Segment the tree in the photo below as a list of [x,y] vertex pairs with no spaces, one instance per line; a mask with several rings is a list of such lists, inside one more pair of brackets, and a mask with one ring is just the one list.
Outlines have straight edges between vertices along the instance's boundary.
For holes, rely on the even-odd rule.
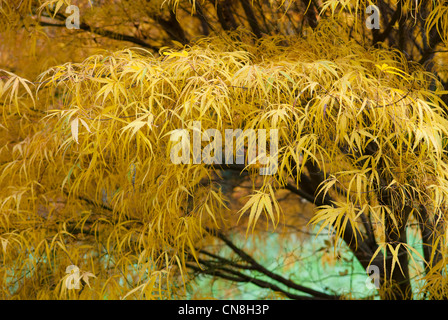
[[[22,1],[1,1],[3,57],[10,58],[1,72],[0,181],[1,298],[184,298],[186,287],[194,274],[207,274],[233,282],[249,282],[291,299],[335,299],[346,297],[306,286],[270,269],[232,239],[232,228],[244,226],[247,237],[256,237],[263,220],[270,231],[281,233],[281,226],[295,225],[298,213],[289,211],[281,195],[293,195],[312,204],[314,212],[310,222],[320,232],[327,230],[335,251],[345,244],[365,270],[374,265],[378,270],[379,294],[382,299],[446,299],[448,166],[446,154],[448,122],[446,115],[447,79],[443,64],[447,43],[447,4],[443,1],[377,1],[382,28],[368,29],[366,22],[367,1],[190,1],[158,2],[140,1]],[[235,155],[241,145],[226,149],[220,141],[228,129],[266,133],[268,149],[243,139],[245,163],[222,160]],[[236,216],[228,209],[236,201],[231,188],[248,181],[252,191]],[[82,14],[78,30],[65,28],[72,4],[76,4]],[[412,288],[410,268],[425,267],[419,278],[425,284],[419,289]],[[416,226],[421,234],[422,254],[406,237]],[[188,161],[173,162],[173,150],[185,152],[192,149]],[[214,133],[212,142],[203,137],[195,146],[195,134]],[[250,164],[250,150],[266,155]],[[79,289],[69,290],[67,283],[72,280],[83,282]],[[31,51],[17,48],[31,42]],[[94,53],[92,47],[112,50]],[[221,246],[227,247],[233,253],[227,256]],[[260,175],[268,165],[273,171]]]

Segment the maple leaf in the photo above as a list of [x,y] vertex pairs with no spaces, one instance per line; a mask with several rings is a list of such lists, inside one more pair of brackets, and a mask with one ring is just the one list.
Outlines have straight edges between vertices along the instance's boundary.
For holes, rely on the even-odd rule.
[[90,289],[89,277],[91,277],[96,278],[96,277],[93,273],[89,272],[82,272],[81,278],[89,287]]

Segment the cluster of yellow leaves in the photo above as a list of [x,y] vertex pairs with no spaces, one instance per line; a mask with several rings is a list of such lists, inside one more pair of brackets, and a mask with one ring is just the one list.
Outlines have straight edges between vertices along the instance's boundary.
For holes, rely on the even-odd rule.
[[[405,0],[395,1],[394,6],[396,7],[401,6],[401,15],[411,15],[411,17],[415,19],[422,12],[428,12],[430,13],[426,21],[425,30],[426,36],[426,40],[429,41],[431,31],[435,28],[445,43],[448,41],[447,35],[448,25],[448,7],[445,1],[425,1]],[[360,11],[365,12],[366,7],[372,5],[377,5],[377,1],[367,0],[324,0],[321,9],[321,14],[329,10],[331,11],[333,16],[343,16],[345,12],[349,12],[355,22],[360,18],[352,13]],[[359,21],[360,25],[364,23],[364,21]]]
[[[202,130],[217,129],[224,133],[224,129],[279,129],[279,166],[277,175],[263,177],[263,185],[241,209],[241,214],[249,212],[248,229],[255,226],[263,211],[275,227],[282,212],[274,196],[275,189],[289,183],[300,186],[300,176],[309,161],[314,161],[329,177],[321,186],[321,192],[330,193],[336,187],[345,190],[346,197],[340,197],[334,206],[319,207],[314,221],[324,227],[333,225],[341,237],[347,224],[359,230],[359,214],[368,212],[374,224],[382,225],[389,209],[369,201],[369,194],[389,180],[398,204],[408,200],[410,194],[429,208],[432,216],[442,218],[448,197],[448,169],[444,150],[448,124],[440,106],[439,92],[428,90],[431,81],[437,83],[436,79],[416,65],[408,64],[399,53],[377,49],[369,51],[354,42],[341,42],[331,25],[324,25],[305,39],[268,37],[255,42],[251,36],[242,32],[201,40],[179,52],[163,51],[158,55],[136,48],[91,57],[80,63],[69,63],[49,69],[40,76],[35,90],[22,78],[9,74],[6,82],[0,79],[2,121],[0,130],[7,136],[18,136],[20,142],[8,141],[0,149],[0,226],[2,242],[14,244],[12,250],[3,252],[0,273],[5,284],[1,296],[26,296],[26,281],[40,281],[42,289],[36,295],[51,296],[54,283],[59,281],[66,265],[75,264],[97,276],[90,291],[86,289],[83,294],[97,298],[113,291],[114,297],[127,297],[138,292],[148,298],[167,297],[183,293],[175,276],[185,280],[185,260],[196,258],[196,251],[204,240],[204,228],[224,227],[225,200],[214,178],[219,171],[204,165],[176,165],[171,163],[169,133],[178,128],[191,128],[194,121],[201,121]],[[24,274],[20,287],[11,291],[11,275],[6,270]],[[53,275],[47,279],[32,278],[40,267]],[[18,123],[13,121],[19,111],[26,117]],[[252,165],[248,166],[249,173],[258,176]],[[378,147],[372,152],[368,149],[373,143]],[[289,46],[278,46],[279,39]],[[20,84],[25,91],[18,95]]]

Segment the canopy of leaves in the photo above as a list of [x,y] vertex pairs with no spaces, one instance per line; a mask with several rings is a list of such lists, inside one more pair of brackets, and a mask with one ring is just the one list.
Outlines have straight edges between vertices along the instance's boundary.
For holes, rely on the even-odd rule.
[[[216,33],[187,43],[186,38],[169,49],[164,36],[154,36],[160,42],[91,55],[78,62],[68,62],[47,68],[32,81],[6,70],[0,71],[0,223],[1,298],[71,298],[77,295],[86,298],[175,298],[183,295],[188,278],[187,267],[200,262],[199,252],[204,245],[214,241],[213,235],[232,227],[243,217],[249,232],[264,220],[273,229],[286,219],[276,193],[282,189],[294,190],[317,205],[312,222],[321,231],[328,227],[336,236],[335,247],[343,240],[356,252],[371,240],[370,255],[362,264],[389,259],[389,276],[403,269],[402,253],[417,253],[403,238],[407,222],[424,218],[432,222],[430,255],[420,258],[429,269],[423,291],[435,298],[446,297],[447,234],[448,166],[446,152],[448,123],[442,98],[447,93],[440,78],[419,63],[410,60],[402,51],[369,44],[360,31],[366,27],[354,12],[369,5],[364,1],[325,1],[320,12],[332,12],[313,28],[304,27],[300,37],[288,33],[258,36],[254,25],[251,33],[243,29]],[[181,127],[193,133],[195,120],[201,122],[201,130],[218,129],[224,138],[226,129],[278,129],[279,136],[278,167],[275,175],[259,176],[260,163],[241,167],[253,181],[261,181],[237,215],[229,215],[229,201],[216,179],[222,175],[221,165],[175,164],[170,160],[171,134]],[[446,43],[447,18],[445,2],[401,1],[401,13],[428,11],[426,39],[430,39],[435,28],[442,43]],[[33,25],[36,17],[28,14],[35,4],[24,0],[18,11],[7,1],[0,11],[11,19],[3,25],[5,34],[13,32],[19,23],[39,34],[41,25]],[[79,265],[90,288],[80,292],[68,291],[64,285],[67,265]],[[41,1],[37,15],[45,16],[44,11],[57,16],[68,1]],[[177,1],[157,4],[167,7],[195,14],[202,3]],[[142,0],[131,4],[124,1],[122,9],[135,18],[145,7]],[[309,187],[307,177],[314,169],[321,175],[313,193],[300,192]],[[157,19],[157,12],[153,3],[144,16]],[[287,9],[295,3],[276,3]],[[274,15],[266,14],[268,21],[275,20]],[[344,20],[350,21],[345,27],[339,23]],[[116,3],[104,1],[110,7]]]

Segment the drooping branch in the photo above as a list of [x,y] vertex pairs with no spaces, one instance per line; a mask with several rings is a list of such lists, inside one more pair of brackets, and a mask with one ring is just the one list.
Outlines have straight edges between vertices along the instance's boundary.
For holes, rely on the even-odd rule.
[[[149,44],[141,39],[130,35],[122,34],[117,32],[104,29],[103,28],[93,27],[83,21],[81,21],[78,27],[82,30],[108,38],[121,41],[125,41],[133,43],[142,47],[150,49],[158,53],[159,47]],[[50,22],[41,16],[39,22],[42,26],[49,26],[58,27],[65,26],[64,21],[68,18],[63,14],[59,12],[55,15],[60,19],[53,19],[57,22],[55,23]]]
[[[337,299],[340,297],[333,295],[329,295],[306,287],[298,284],[275,273],[269,270],[255,260],[255,259],[242,249],[236,246],[227,236],[220,232],[208,230],[210,234],[214,235],[222,241],[234,252],[249,266],[244,269],[249,269],[255,271],[257,271],[267,276],[273,280],[278,282],[290,288],[310,295],[316,298],[323,299]],[[219,260],[222,262],[224,260]]]
[[[275,292],[280,292],[287,297],[291,299],[300,300],[323,300],[320,298],[294,294],[285,290],[281,288],[275,284],[253,277],[247,275],[241,272],[223,267],[215,268],[217,267],[212,267],[207,269],[203,269],[199,268],[196,264],[190,263],[186,263],[187,267],[199,273],[206,274],[217,277],[227,280],[235,282],[239,282],[250,283],[254,284],[262,288],[269,289]],[[207,264],[206,262],[202,261],[202,263]]]
[[[244,264],[238,263],[207,251],[203,249],[198,252],[209,257],[219,262],[214,264],[211,260],[199,259],[200,263],[208,267],[207,269],[203,269],[194,263],[186,263],[187,267],[197,272],[217,276],[227,280],[238,282],[250,282],[260,287],[270,289],[276,291],[281,292],[291,299],[338,299],[340,296],[326,294],[298,284],[275,273],[269,270],[259,263],[251,256],[242,249],[237,247],[229,238],[222,233],[206,229],[211,234],[215,236],[221,240],[244,261]],[[247,270],[256,271],[261,273],[275,281],[284,285],[289,288],[302,292],[311,296],[296,295],[280,288],[278,285],[253,277],[236,270]],[[112,212],[113,208],[83,196],[76,197],[90,205]],[[69,232],[80,232],[92,234],[91,230],[86,230],[77,226],[69,226]]]

